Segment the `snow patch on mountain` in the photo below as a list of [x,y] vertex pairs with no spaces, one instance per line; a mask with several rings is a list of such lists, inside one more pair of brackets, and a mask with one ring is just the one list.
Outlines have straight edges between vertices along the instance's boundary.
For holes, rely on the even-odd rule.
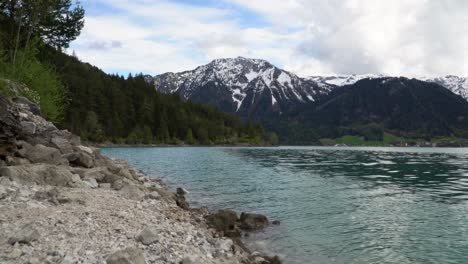
[[[358,75],[354,74],[352,75],[323,76],[311,76],[306,78],[317,83],[319,87],[325,88],[330,91],[334,88],[353,84],[360,80],[365,79],[370,79],[392,77],[380,74],[364,74]],[[447,75],[449,76],[432,78],[424,77],[417,77],[416,79],[423,81],[436,83],[448,89],[454,93],[461,96],[467,100],[468,100],[468,77],[462,77],[451,75]],[[383,79],[383,84],[385,81]]]
[[[212,84],[220,89],[218,90],[227,91],[228,95],[224,93],[222,97],[230,96],[233,104],[236,106],[236,111],[243,107],[244,101],[249,96],[249,104],[253,105],[268,88],[271,95],[271,105],[280,105],[286,101],[311,102],[317,94],[325,94],[328,90],[320,89],[315,82],[301,78],[294,74],[283,70],[276,67],[265,60],[236,57],[238,58],[218,59],[214,60],[208,64],[200,66],[193,70],[179,73],[167,73],[155,76],[147,79],[154,84],[157,90],[167,93],[172,93],[177,92],[185,99],[190,99],[194,96],[199,95]],[[245,107],[249,107],[246,103]]]

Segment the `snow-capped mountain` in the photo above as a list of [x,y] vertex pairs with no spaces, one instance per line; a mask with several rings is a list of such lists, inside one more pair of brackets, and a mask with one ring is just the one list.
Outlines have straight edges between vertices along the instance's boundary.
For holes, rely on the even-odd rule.
[[418,78],[418,79],[430,82],[436,83],[450,90],[454,93],[459,95],[465,99],[468,100],[468,78],[466,77],[462,77],[451,75],[449,75],[444,77],[430,78]]
[[300,77],[290,72],[278,68],[264,60],[239,57],[230,59],[217,59],[206,65],[200,66],[193,70],[177,73],[167,73],[155,76],[150,80],[160,92],[171,93],[177,92],[182,98],[217,107],[225,112],[235,112],[244,116],[249,116],[255,113],[273,112],[280,113],[291,105],[312,102],[321,95],[327,94],[332,87],[320,87],[312,80]]
[[[368,74],[356,75],[351,75],[324,76],[311,76],[307,78],[317,83],[321,87],[327,87],[327,89],[333,89],[333,87],[338,87],[346,85],[350,85],[355,83],[360,80],[365,79],[371,79],[391,77],[380,74]],[[422,77],[415,78],[422,81],[436,83],[448,89],[454,93],[461,96],[468,101],[468,78],[451,75],[446,76],[434,78]]]
[[[290,72],[281,69],[264,60],[239,57],[236,58],[217,59],[205,65],[200,66],[193,70],[176,73],[166,73],[152,77],[145,76],[146,80],[154,85],[156,89],[164,93],[177,93],[184,99],[207,105],[213,106],[223,111],[237,114],[243,117],[252,117],[256,118],[280,114],[289,110],[293,110],[304,104],[310,104],[327,95],[336,88],[347,85],[352,85],[363,79],[383,79],[383,82],[396,77],[369,74],[359,75],[315,76],[302,78]],[[453,76],[447,76],[438,78],[417,78],[417,79],[438,84],[446,88],[468,100],[468,78]]]

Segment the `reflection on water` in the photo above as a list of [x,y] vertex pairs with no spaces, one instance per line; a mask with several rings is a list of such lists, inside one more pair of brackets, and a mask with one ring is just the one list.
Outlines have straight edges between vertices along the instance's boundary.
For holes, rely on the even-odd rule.
[[278,148],[120,148],[104,149],[105,154],[126,159],[150,175],[164,175],[170,184],[187,186],[191,191],[191,203],[197,205],[208,205],[211,209],[222,208],[262,212],[274,219],[281,220],[282,224],[256,234],[250,242],[257,247],[274,251],[281,254],[287,263],[468,263],[468,149],[374,148],[328,148],[306,147],[282,147]]

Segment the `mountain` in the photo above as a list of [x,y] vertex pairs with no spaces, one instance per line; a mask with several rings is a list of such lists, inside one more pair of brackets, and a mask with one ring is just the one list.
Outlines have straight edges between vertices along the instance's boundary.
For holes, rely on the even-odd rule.
[[[239,57],[214,60],[208,64],[200,66],[193,70],[176,73],[166,73],[154,76],[145,76],[146,80],[154,85],[157,90],[164,93],[178,93],[183,99],[213,106],[223,111],[236,114],[240,116],[255,119],[276,116],[295,108],[300,105],[311,103],[323,96],[328,94],[337,87],[354,84],[360,80],[382,78],[390,76],[370,74],[356,75],[314,76],[302,78],[290,72],[281,69],[264,60]],[[434,78],[417,78],[423,81],[436,83],[444,87],[468,100],[468,78],[453,76]]]
[[300,104],[306,104],[312,102],[317,98],[329,92],[326,88],[320,86],[312,80],[301,78],[290,72],[278,68],[264,60],[237,57],[232,59],[218,59],[192,70],[178,73],[167,73],[151,77],[146,77],[158,90],[164,93],[177,93],[184,99],[213,106],[226,112],[235,113],[243,117],[255,118],[261,116],[277,115],[290,109]]
[[165,94],[157,92],[144,76],[139,75],[126,78],[116,75],[109,75],[98,68],[50,47],[44,46],[38,58],[45,64],[50,65],[59,70],[56,79],[60,79],[67,88],[67,109],[62,127],[67,129],[87,140],[95,142],[111,141],[117,143],[138,144],[142,143],[179,144],[183,142],[190,144],[235,144],[239,143],[260,144],[264,143],[268,136],[260,125],[244,122],[237,116],[225,113],[216,109],[191,102],[186,102],[176,95]]
[[380,140],[385,133],[412,138],[453,137],[466,137],[464,130],[468,132],[468,84],[466,78],[451,76],[429,79],[430,78],[413,79],[369,74],[363,75],[317,76],[303,78],[279,68],[264,60],[237,57],[230,59],[218,59],[192,70],[178,73],[168,73],[146,78],[158,91],[165,93],[175,93],[185,100],[213,106],[228,113],[234,113],[243,118],[257,120],[267,128],[278,133],[283,143],[300,144],[316,143],[320,138],[336,138],[347,135],[358,135],[367,139]]
[[361,135],[373,140],[380,140],[384,131],[406,137],[424,137],[451,136],[466,137],[468,129],[468,102],[459,96],[451,92],[447,89],[437,84],[403,77],[383,77],[385,78],[362,79],[353,84],[337,88],[311,105],[301,108],[290,114],[289,119],[295,120],[300,126],[295,129],[308,132],[304,134],[310,134],[320,138],[325,137],[339,137],[345,135]]
[[[307,78],[317,83],[321,87],[327,87],[329,90],[335,87],[343,86],[353,84],[360,80],[365,79],[373,79],[377,78],[390,77],[390,76],[370,74],[357,75],[353,74],[353,75],[322,76],[311,76]],[[429,82],[436,83],[448,89],[454,93],[461,96],[467,100],[468,100],[468,78],[451,75],[448,75],[443,77],[430,78],[426,77],[417,77],[416,79],[423,81]]]

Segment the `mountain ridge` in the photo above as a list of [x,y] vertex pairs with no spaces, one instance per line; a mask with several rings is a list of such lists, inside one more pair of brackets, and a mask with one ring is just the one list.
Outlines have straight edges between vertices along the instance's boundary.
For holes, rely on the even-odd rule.
[[[276,80],[281,84],[291,79],[296,80],[284,86],[295,92],[294,95],[297,99],[304,101],[314,101],[316,95],[327,94],[334,88],[341,86],[353,84],[362,79],[369,79],[393,77],[407,77],[405,76],[395,76],[380,74],[363,74],[311,76],[301,77],[292,72],[284,70],[263,59],[256,59],[241,57],[233,58],[224,58],[216,59],[207,64],[199,66],[194,69],[175,73],[171,72],[164,73],[153,76],[147,75],[147,81],[152,82],[156,89],[165,93],[170,93],[177,92],[183,87],[186,80],[192,78],[199,87],[207,84],[202,82],[206,80],[203,75],[208,71],[212,70],[212,76],[225,81],[226,85],[232,87],[232,97],[237,106],[236,113],[240,108],[246,96],[243,92],[249,82],[253,81],[260,76],[266,87],[271,88],[271,83]],[[415,79],[439,84],[444,87],[468,100],[468,77],[451,75],[436,77],[412,77]],[[191,86],[191,89],[183,89],[182,99],[189,99],[193,91]],[[281,94],[272,96],[275,101],[282,100]],[[223,76],[223,73],[234,72],[233,76],[228,74]],[[245,69],[250,69],[250,72],[245,72]],[[239,68],[239,65],[248,67]],[[296,85],[299,87],[291,87],[291,85]],[[193,82],[188,83],[192,86]],[[256,72],[251,70],[260,70]]]

